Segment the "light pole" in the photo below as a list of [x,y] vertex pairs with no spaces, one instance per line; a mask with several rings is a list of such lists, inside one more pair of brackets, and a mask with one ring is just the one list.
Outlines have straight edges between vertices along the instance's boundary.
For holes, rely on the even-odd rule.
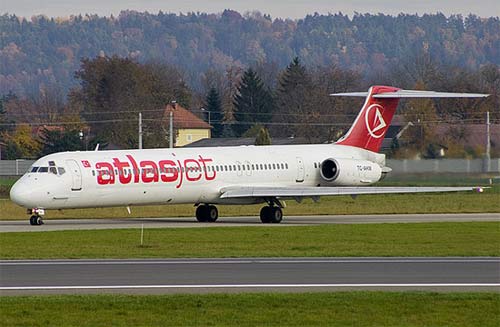
[[211,125],[211,119],[210,114],[212,113],[208,110],[207,110],[203,107],[202,106],[201,111],[209,113],[208,114],[208,124]]

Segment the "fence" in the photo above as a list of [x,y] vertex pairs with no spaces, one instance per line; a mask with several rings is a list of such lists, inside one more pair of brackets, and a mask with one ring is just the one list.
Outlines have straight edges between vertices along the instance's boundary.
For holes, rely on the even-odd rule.
[[31,160],[18,159],[16,160],[0,160],[0,177],[1,175],[14,176],[19,175],[23,175],[35,161]]
[[[500,158],[495,158],[488,161],[481,159],[440,159],[410,160],[408,159],[400,160],[387,159],[386,165],[393,169],[392,174],[417,173],[496,173],[500,173]],[[19,159],[17,160],[0,160],[0,176],[14,176],[24,174],[29,168],[33,164],[34,160],[27,160]]]
[[407,159],[399,160],[388,159],[385,164],[393,169],[392,173],[396,174],[413,173],[500,173],[500,158],[490,159],[491,160],[481,159],[437,159],[415,160],[411,160]]

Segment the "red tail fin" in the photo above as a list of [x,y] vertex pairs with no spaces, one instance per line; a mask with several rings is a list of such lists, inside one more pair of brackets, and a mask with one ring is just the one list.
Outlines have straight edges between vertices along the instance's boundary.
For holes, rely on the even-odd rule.
[[356,119],[346,135],[337,141],[336,144],[353,146],[369,150],[374,152],[378,152],[381,146],[382,142],[391,122],[399,102],[399,98],[375,98],[372,96],[380,93],[393,92],[400,90],[399,88],[384,86],[372,86],[369,90],[366,100]]

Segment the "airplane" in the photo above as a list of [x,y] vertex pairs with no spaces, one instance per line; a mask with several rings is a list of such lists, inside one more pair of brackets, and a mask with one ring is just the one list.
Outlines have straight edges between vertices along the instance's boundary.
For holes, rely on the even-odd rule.
[[304,198],[311,198],[316,201],[322,196],[401,193],[440,192],[482,190],[472,187],[386,187],[368,186],[381,180],[391,169],[385,165],[385,155],[378,152],[401,98],[485,97],[489,94],[453,93],[406,90],[388,86],[371,86],[367,92],[336,93],[331,96],[367,97],[349,131],[334,144],[192,148],[174,148],[64,152],[51,154],[38,159],[22,177],[11,188],[10,197],[13,202],[27,209],[31,225],[42,225],[45,210],[56,209],[109,207],[124,206],[130,211],[130,206],[191,203],[196,205],[196,219],[200,222],[215,222],[218,216],[217,204],[232,204],[237,205],[267,203],[260,211],[260,220],[264,223],[281,223],[283,216],[284,200],[293,199],[300,202]]

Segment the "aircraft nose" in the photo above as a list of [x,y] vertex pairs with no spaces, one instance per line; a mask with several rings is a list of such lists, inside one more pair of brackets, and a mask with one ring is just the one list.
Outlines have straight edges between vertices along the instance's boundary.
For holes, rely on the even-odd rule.
[[10,191],[10,199],[15,203],[21,206],[27,207],[30,206],[26,204],[28,204],[31,197],[30,192],[31,194],[30,189],[26,187],[25,183],[21,180],[18,180],[12,187]]

